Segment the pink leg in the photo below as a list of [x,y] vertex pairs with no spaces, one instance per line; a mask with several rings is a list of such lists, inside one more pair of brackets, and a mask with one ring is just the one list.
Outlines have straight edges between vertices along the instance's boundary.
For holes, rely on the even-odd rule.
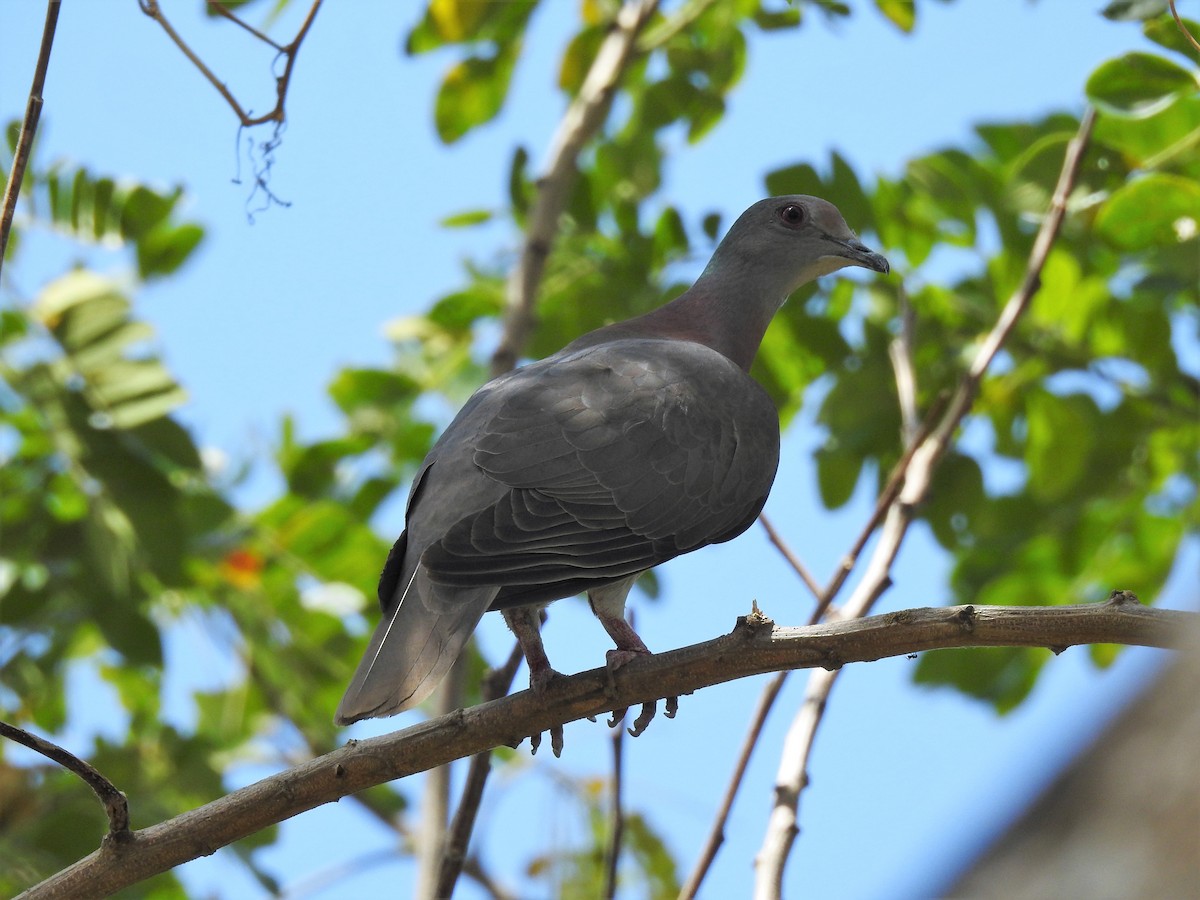
[[[537,696],[545,692],[550,683],[561,676],[550,664],[540,636],[542,608],[534,606],[521,606],[502,610],[506,623],[517,639],[530,671],[530,688]],[[564,744],[563,727],[555,726],[550,729],[552,751],[557,758],[561,755]],[[541,743],[541,733],[531,735],[531,750],[535,755]]]
[[521,606],[502,610],[506,623],[517,639],[530,670],[530,687],[536,692],[542,692],[551,681],[560,676],[551,666],[540,636],[540,608],[532,606]]

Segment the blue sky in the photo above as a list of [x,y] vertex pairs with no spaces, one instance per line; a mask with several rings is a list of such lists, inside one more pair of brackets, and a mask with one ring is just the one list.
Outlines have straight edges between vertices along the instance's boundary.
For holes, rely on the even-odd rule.
[[[462,209],[502,208],[508,160],[519,142],[539,161],[564,106],[553,86],[557,54],[571,32],[576,3],[542,4],[502,118],[447,149],[432,132],[432,99],[449,57],[404,58],[399,47],[416,8],[371,1],[325,5],[301,53],[288,102],[289,125],[273,171],[272,189],[293,205],[247,218],[247,186],[237,185],[236,124],[230,111],[133,1],[65,2],[47,82],[39,161],[65,158],[102,173],[188,187],[187,213],[210,229],[204,245],[184,272],[140,293],[138,310],[156,326],[170,367],[192,396],[181,414],[203,444],[246,462],[271,451],[283,412],[292,412],[307,439],[332,433],[338,420],[323,388],[341,366],[387,364],[386,322],[423,309],[460,283],[462,261],[510,259],[517,236],[502,223],[472,230],[441,230],[436,222]],[[1104,21],[1095,2],[990,3],[920,4],[916,36],[904,38],[865,5],[853,20],[827,28],[816,13],[803,31],[753,37],[746,74],[721,125],[696,147],[676,136],[660,201],[679,206],[689,221],[715,207],[731,217],[763,194],[763,173],[803,159],[821,165],[834,147],[865,173],[896,173],[913,154],[970,140],[972,124],[1082,108],[1082,84],[1098,62],[1144,44],[1137,29]],[[787,873],[790,894],[855,898],[922,897],[1009,817],[1071,751],[1086,741],[1160,657],[1155,651],[1130,651],[1108,672],[1096,672],[1081,650],[1054,659],[1027,705],[1004,719],[951,693],[916,689],[906,659],[849,667],[835,689],[802,802],[802,832]],[[753,678],[683,699],[677,720],[657,722],[627,749],[628,799],[665,835],[686,873],[707,829],[762,682]],[[637,605],[638,626],[651,649],[682,646],[728,630],[754,599],[780,623],[799,623],[809,615],[809,598],[755,528],[738,540],[674,562],[664,569],[665,603]],[[519,883],[520,867],[548,838],[569,843],[577,829],[560,800],[553,773],[607,774],[608,729],[584,721],[568,728],[564,759],[522,757],[539,774],[517,785],[498,780],[483,808],[484,859],[504,881]],[[809,454],[820,436],[802,419],[785,440],[780,475],[767,510],[813,570],[827,574],[852,541],[871,504],[865,493],[837,514],[820,510]],[[765,822],[781,740],[802,692],[803,674],[793,675],[760,745],[704,896],[745,896]],[[264,859],[286,885],[297,885],[349,859],[389,847],[389,838],[344,803],[293,819]],[[188,4],[166,4],[178,27],[250,108],[262,112],[274,102],[269,57],[229,25],[207,22]],[[0,0],[0,109],[7,120],[23,110],[45,7],[29,0]],[[919,527],[906,547],[881,610],[945,603],[945,562]],[[553,607],[547,650],[564,672],[597,666],[609,643],[583,604],[568,600]],[[51,234],[30,234],[18,264],[6,270],[4,303],[29,299],[78,252]],[[200,895],[253,898],[259,891],[218,856],[186,866],[181,876]],[[404,894],[412,866],[392,863],[305,895],[327,898],[382,888]],[[479,635],[494,658],[510,645],[501,622],[487,620]],[[409,715],[347,729],[348,737],[381,733],[416,721]],[[261,471],[242,494],[248,504],[270,497],[277,485]],[[88,257],[96,267],[120,274],[128,260],[99,250]],[[1194,590],[1177,577],[1171,605],[1195,604]],[[291,37],[299,7],[273,33]],[[400,523],[394,510],[379,525],[389,535]],[[1192,552],[1179,572],[1195,572],[1198,553]]]

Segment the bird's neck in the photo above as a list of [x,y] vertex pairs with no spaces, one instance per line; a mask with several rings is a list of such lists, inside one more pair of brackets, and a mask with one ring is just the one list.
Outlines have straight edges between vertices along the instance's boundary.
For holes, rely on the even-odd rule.
[[739,265],[740,259],[723,259],[717,256],[691,288],[671,302],[643,317],[645,326],[704,344],[721,353],[745,370],[749,370],[772,318],[795,287],[749,265]]

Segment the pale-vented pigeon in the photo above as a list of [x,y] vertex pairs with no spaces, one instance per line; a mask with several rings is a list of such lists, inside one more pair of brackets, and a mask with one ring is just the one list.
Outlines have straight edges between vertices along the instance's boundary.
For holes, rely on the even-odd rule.
[[437,686],[488,609],[502,609],[525,654],[535,690],[554,677],[539,636],[538,610],[548,602],[586,591],[593,611],[616,643],[609,666],[649,651],[624,618],[625,598],[639,573],[684,553],[738,536],[759,516],[775,476],[779,453],[778,415],[766,392],[747,374],[771,318],[797,286],[850,265],[888,273],[889,263],[858,240],[833,204],[811,196],[793,195],[761,200],[739,217],[692,288],[653,312],[588,333],[552,356],[494,379],[472,396],[428,454],[410,489],[405,529],[390,552],[378,586],[383,617],[335,715],[340,724],[397,713],[418,704]]

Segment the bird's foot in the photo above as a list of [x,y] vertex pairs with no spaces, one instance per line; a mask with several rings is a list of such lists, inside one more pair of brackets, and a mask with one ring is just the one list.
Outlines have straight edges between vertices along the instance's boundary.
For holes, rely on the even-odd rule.
[[544,695],[556,681],[564,677],[562,674],[548,665],[530,671],[530,687],[533,692],[540,697]]
[[[533,669],[530,675],[530,688],[536,696],[542,697],[556,681],[565,677],[547,664]],[[560,758],[564,745],[564,735],[563,726],[558,725],[550,727],[551,750],[556,758]],[[530,736],[531,748],[531,755],[535,755],[541,744],[541,732]]]
[[[620,648],[609,650],[606,656],[610,690],[615,693],[615,672],[630,661],[651,654],[644,646],[640,648]],[[628,732],[633,737],[638,737],[644,732],[656,714],[657,705],[655,701],[643,704],[640,712]],[[669,697],[665,699],[664,714],[669,718],[674,718],[678,710],[678,697]],[[627,712],[627,707],[613,711],[608,723],[609,727],[619,727]]]

